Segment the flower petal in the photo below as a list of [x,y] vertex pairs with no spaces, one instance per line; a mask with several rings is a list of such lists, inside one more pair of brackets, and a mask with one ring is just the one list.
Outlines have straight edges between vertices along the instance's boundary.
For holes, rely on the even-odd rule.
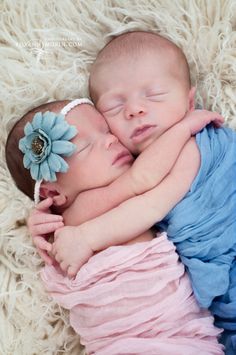
[[50,138],[53,140],[57,140],[62,139],[60,138],[64,135],[68,128],[68,126],[65,121],[64,123],[57,125],[54,126],[51,130],[50,134]]
[[27,122],[27,123],[24,128],[24,132],[26,136],[27,135],[32,134],[34,130],[33,127],[30,122]]
[[58,160],[59,155],[52,153],[48,156],[48,164],[51,171],[59,172],[61,167],[61,164],[59,158]]
[[51,132],[50,131],[54,125],[56,121],[56,117],[57,117],[55,113],[48,111],[44,113],[43,117],[42,126],[41,125],[42,130],[43,130],[47,133]]
[[52,142],[52,152],[56,154],[61,154],[65,156],[70,156],[75,151],[76,147],[76,145],[70,142],[63,140],[60,140]]
[[47,160],[44,160],[40,165],[40,172],[42,176],[42,178],[46,181],[50,181],[50,175],[51,177],[50,170]]
[[56,117],[56,121],[55,124],[57,125],[58,124],[62,124],[62,123],[66,122],[65,117],[64,115],[60,114],[59,113]]
[[55,172],[52,172],[51,170],[50,181],[53,182],[57,180],[57,178]]
[[24,137],[20,139],[19,142],[19,149],[20,149],[22,153],[26,153],[27,150],[26,145],[26,137]]
[[57,157],[59,157],[58,161],[59,161],[61,166],[60,167],[60,172],[64,173],[68,171],[69,166],[65,160],[60,156]]
[[26,153],[23,158],[23,164],[26,169],[29,169],[31,164],[31,161],[28,155]]
[[38,135],[33,132],[32,134],[25,136],[25,145],[27,149],[31,149],[32,145],[33,138],[34,140]]
[[43,119],[42,112],[37,112],[34,116],[32,122],[33,129],[36,130],[41,127]]
[[78,132],[77,128],[74,126],[69,126],[67,130],[61,138],[63,140],[69,140],[75,137]]

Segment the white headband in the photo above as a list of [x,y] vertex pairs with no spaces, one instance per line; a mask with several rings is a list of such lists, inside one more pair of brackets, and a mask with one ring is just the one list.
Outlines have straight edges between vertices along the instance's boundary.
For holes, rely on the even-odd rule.
[[[82,104],[88,104],[93,105],[92,101],[87,98],[79,98],[81,99],[76,99],[72,101],[65,106],[64,106],[60,112],[62,114],[65,116],[67,115],[69,111],[70,111],[75,107]],[[40,201],[40,187],[43,180],[39,180],[37,181],[36,181],[34,189],[34,202],[36,206]]]
[[81,99],[76,99],[67,104],[65,107],[64,106],[60,112],[62,114],[66,116],[70,110],[71,110],[75,107],[82,104],[88,104],[93,105],[92,101],[87,98],[79,98]]

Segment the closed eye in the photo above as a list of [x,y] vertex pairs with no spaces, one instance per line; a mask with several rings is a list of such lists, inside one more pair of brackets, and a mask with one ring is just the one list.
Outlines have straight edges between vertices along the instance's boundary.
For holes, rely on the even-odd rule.
[[88,147],[92,144],[91,143],[87,143],[86,145],[81,148],[78,149],[77,154],[79,154],[84,151],[88,148],[90,148]]
[[102,133],[106,135],[109,134],[111,134],[110,129],[108,128],[101,130]]
[[109,114],[113,115],[119,113],[121,110],[123,106],[123,104],[117,104],[117,105],[110,107],[104,110],[101,110],[103,114]]
[[146,94],[146,96],[149,100],[154,101],[161,101],[166,97],[164,96],[168,93],[164,92],[162,93],[154,93]]

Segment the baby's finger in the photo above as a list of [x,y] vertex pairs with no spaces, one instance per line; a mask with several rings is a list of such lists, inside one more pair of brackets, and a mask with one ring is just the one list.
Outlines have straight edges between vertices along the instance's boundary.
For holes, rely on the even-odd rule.
[[44,262],[48,265],[52,265],[54,261],[53,258],[48,255],[46,251],[42,250],[38,250],[37,249],[38,253]]
[[223,115],[222,117],[219,113],[218,116],[217,114],[215,118],[217,121],[224,122],[224,120]]
[[222,115],[216,112],[211,112],[211,114],[213,118],[214,119],[224,122],[224,119]]
[[40,214],[35,214],[33,218],[33,225],[41,224],[51,222],[56,222],[63,221],[63,217],[60,215],[51,214],[47,213],[38,213]]
[[75,277],[77,274],[78,270],[79,269],[72,266],[69,266],[67,272],[68,277],[71,278]]
[[35,209],[39,211],[43,211],[49,208],[53,203],[53,199],[49,197],[39,202],[35,207]]
[[54,236],[54,240],[55,242],[60,235],[60,230],[63,226],[64,228],[64,224],[62,227],[56,229],[58,230],[55,230]]
[[33,238],[33,241],[36,247],[42,250],[44,250],[50,252],[51,252],[52,248],[52,244],[45,240],[45,238],[41,236],[37,236]]
[[68,268],[68,263],[64,261],[61,261],[60,263],[60,267],[62,271],[66,272]]
[[62,258],[57,252],[55,248],[52,249],[52,254],[57,262],[60,264],[63,260]]
[[218,128],[222,126],[224,123],[224,118],[220,116],[220,117],[215,118],[213,122],[214,126]]
[[64,223],[62,222],[54,222],[50,223],[40,224],[33,227],[31,231],[31,232],[33,236],[36,235],[36,236],[41,235],[43,235],[55,232],[55,230],[64,226]]
[[221,124],[223,123],[216,121],[213,122],[214,127],[219,128],[223,125]]
[[52,243],[52,248],[51,253],[54,257],[55,258],[57,252],[56,251],[55,240],[53,244]]
[[56,260],[57,251],[55,241],[52,245],[52,248],[51,252],[55,259]]

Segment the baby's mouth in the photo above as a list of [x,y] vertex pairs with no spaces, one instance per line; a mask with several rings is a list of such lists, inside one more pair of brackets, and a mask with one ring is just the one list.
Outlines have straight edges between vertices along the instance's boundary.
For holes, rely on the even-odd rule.
[[144,125],[137,127],[132,133],[130,137],[130,139],[131,139],[136,142],[141,140],[149,136],[149,134],[151,134],[153,130],[156,126],[157,125]]
[[126,151],[123,151],[116,155],[115,159],[113,160],[112,165],[125,163],[126,162],[130,162],[133,158],[131,154],[130,155],[129,151],[125,150]]

